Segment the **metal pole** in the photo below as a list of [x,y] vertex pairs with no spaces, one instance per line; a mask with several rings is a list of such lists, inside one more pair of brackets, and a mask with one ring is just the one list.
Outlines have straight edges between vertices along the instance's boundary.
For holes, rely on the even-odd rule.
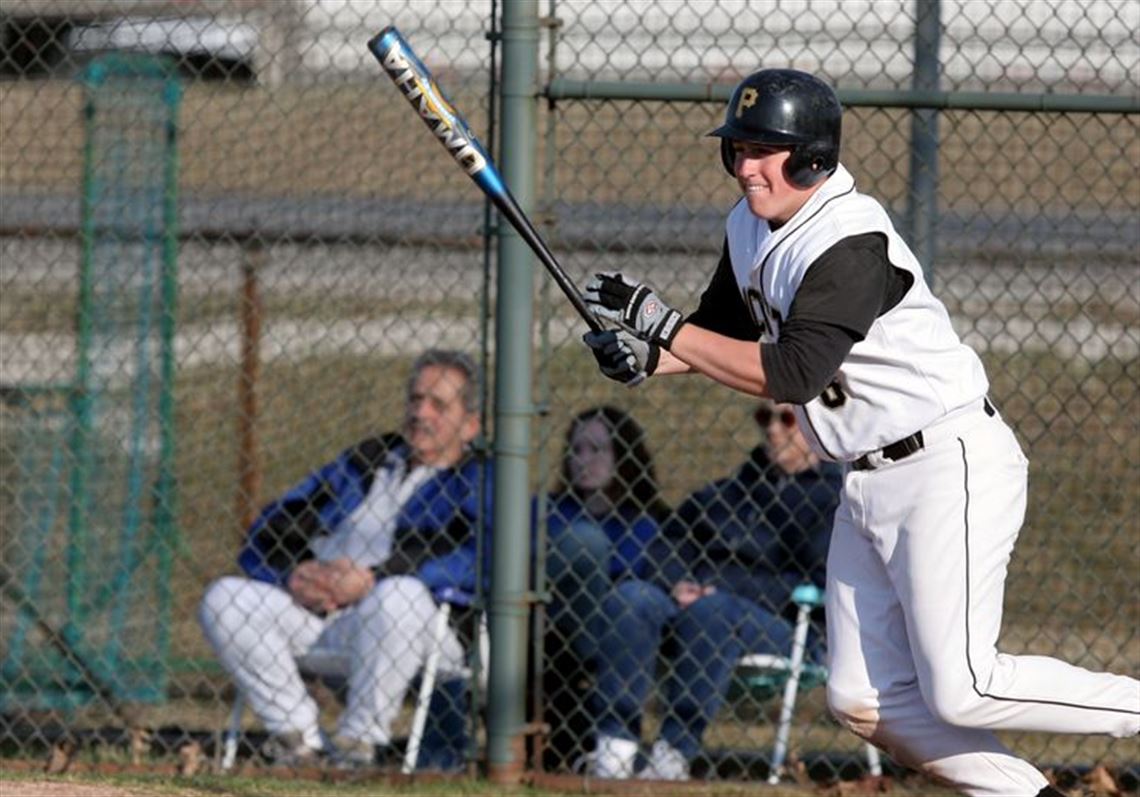
[[[518,783],[524,770],[525,744],[526,623],[528,614],[530,501],[529,488],[530,425],[534,409],[531,402],[534,257],[527,246],[510,225],[500,223],[496,339],[494,455],[494,528],[490,612],[491,651],[489,675],[488,776],[495,783]],[[502,22],[502,124],[500,130],[501,172],[521,207],[529,213],[534,200],[538,34],[538,0],[504,0]]]
[[[1140,95],[1070,94],[961,91],[876,89],[839,88],[837,94],[843,107],[896,108],[931,108],[947,110],[1001,111],[1043,113],[1140,114]],[[673,82],[607,81],[586,81],[556,77],[543,88],[542,96],[551,100],[656,100],[672,102],[714,102],[722,105],[728,101],[734,86],[730,84],[696,84]]]
[[262,470],[258,452],[256,430],[259,411],[257,397],[260,375],[259,353],[263,308],[259,288],[259,275],[268,258],[264,242],[258,237],[254,236],[243,242],[241,308],[241,363],[238,384],[239,411],[238,420],[238,487],[236,499],[237,531],[241,538],[254,520],[261,491]]
[[[907,225],[911,246],[924,271],[928,284],[933,285],[936,243],[937,198],[938,184],[939,113],[938,109],[916,108],[911,113],[910,191],[908,196]],[[940,0],[915,0],[916,19],[913,88],[914,92],[938,92],[939,85]]]
[[164,100],[167,110],[166,129],[167,137],[164,167],[163,249],[161,387],[159,396],[160,454],[155,517],[156,537],[161,543],[158,548],[158,628],[156,639],[160,672],[157,680],[161,693],[165,694],[171,636],[170,619],[173,602],[172,578],[173,556],[178,543],[177,518],[177,488],[174,467],[176,439],[174,410],[175,352],[175,337],[177,312],[179,235],[178,230],[179,113],[183,93],[181,83],[172,73],[165,81]]
[[61,633],[68,643],[74,644],[82,640],[86,616],[85,604],[87,536],[90,507],[88,492],[89,478],[94,465],[91,448],[93,420],[93,392],[90,361],[95,308],[93,276],[96,229],[95,208],[98,193],[103,189],[95,163],[97,123],[96,90],[106,79],[106,65],[97,60],[89,65],[83,74],[85,139],[81,226],[82,249],[79,280],[79,303],[76,320],[77,365],[72,401],[73,425],[71,431],[70,453],[73,459],[70,480],[68,536],[66,555],[68,578],[66,588],[66,620]]
[[[531,661],[529,705],[534,726],[533,743],[530,748],[535,769],[542,770],[544,766],[544,751],[551,732],[546,724],[545,663],[545,636],[547,617],[548,585],[546,580],[547,560],[547,512],[540,506],[534,528],[534,580],[535,598],[529,624]],[[550,367],[552,347],[550,331],[552,279],[540,281],[540,339],[541,365],[536,379],[539,398],[538,451],[535,482],[539,485],[539,495],[543,497],[552,467],[547,444],[552,432],[549,420],[551,399]],[[542,215],[539,221],[548,240],[555,221],[552,208],[555,197],[555,178],[557,157],[555,128],[557,124],[554,100],[547,100],[547,109],[542,169],[544,190]],[[540,20],[545,30],[547,43],[546,58],[547,81],[558,73],[557,50],[559,31],[557,0],[548,0],[546,19]]]

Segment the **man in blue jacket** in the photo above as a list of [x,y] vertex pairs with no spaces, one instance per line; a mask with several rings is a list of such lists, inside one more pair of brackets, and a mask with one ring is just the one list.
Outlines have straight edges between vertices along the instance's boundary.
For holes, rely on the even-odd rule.
[[747,652],[789,653],[793,631],[790,595],[795,586],[811,581],[822,587],[832,518],[838,502],[842,474],[840,466],[821,462],[809,449],[789,406],[764,403],[755,412],[756,423],[766,432],[764,441],[732,476],[712,482],[689,496],[665,525],[660,543],[650,550],[657,563],[655,578],[620,583],[604,605],[603,614],[611,621],[601,642],[596,687],[590,703],[598,719],[596,747],[590,761],[593,775],[621,779],[633,776],[643,707],[652,688],[659,648],[665,653],[669,664],[663,687],[663,723],[641,778],[687,781],[690,762],[700,751],[702,734],[724,701],[737,660]]
[[[480,431],[478,371],[470,358],[459,352],[432,349],[416,359],[409,382],[403,431],[360,441],[264,508],[250,529],[238,561],[246,576],[222,577],[207,589],[198,615],[207,638],[271,736],[270,755],[279,762],[294,765],[314,761],[324,751],[346,766],[371,764],[377,746],[390,744],[391,726],[411,682],[429,654],[427,628],[440,599],[452,600],[475,593],[477,533],[489,544],[491,477],[487,466],[469,450]],[[330,740],[319,729],[317,705],[306,689],[295,658],[317,647],[344,650],[349,660],[347,705]],[[455,631],[448,631],[439,665],[443,679],[466,663],[464,649]]]

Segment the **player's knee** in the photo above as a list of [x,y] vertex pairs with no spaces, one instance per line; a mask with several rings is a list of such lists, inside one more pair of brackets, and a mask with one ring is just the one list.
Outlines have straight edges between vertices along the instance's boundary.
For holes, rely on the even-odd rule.
[[424,583],[414,576],[392,576],[383,579],[362,599],[358,606],[358,614],[361,619],[367,621],[374,618],[393,625],[402,623],[414,625],[423,628],[430,620],[435,611],[436,606],[430,592]]
[[845,688],[830,680],[827,685],[827,704],[832,716],[844,727],[861,738],[870,739],[878,727],[879,723],[878,705],[873,694]]
[[972,727],[973,723],[972,701],[957,699],[942,699],[938,700],[927,701],[927,706],[934,717],[944,723],[958,727]]
[[216,629],[232,632],[248,624],[248,618],[242,610],[240,596],[245,580],[234,577],[223,577],[211,582],[199,604],[198,611],[199,624],[207,633]]
[[947,724],[959,727],[972,727],[976,721],[977,712],[982,696],[972,688],[968,681],[954,678],[939,678],[932,685],[922,687],[923,698],[931,714],[937,719]]

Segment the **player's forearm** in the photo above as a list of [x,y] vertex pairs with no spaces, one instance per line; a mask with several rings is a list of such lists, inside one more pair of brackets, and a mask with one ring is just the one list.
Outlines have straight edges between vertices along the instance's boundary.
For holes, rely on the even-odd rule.
[[767,380],[760,357],[760,350],[757,343],[726,337],[688,322],[680,329],[673,341],[669,352],[664,352],[655,374],[683,373],[695,370],[733,389],[756,396],[767,396]]
[[658,363],[653,372],[654,375],[670,375],[691,373],[694,370],[686,363],[675,356],[669,350],[661,349]]

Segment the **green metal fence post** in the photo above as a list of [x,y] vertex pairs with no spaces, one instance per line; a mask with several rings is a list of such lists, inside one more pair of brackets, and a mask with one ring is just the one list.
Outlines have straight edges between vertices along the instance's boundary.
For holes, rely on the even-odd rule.
[[[489,676],[488,769],[492,782],[514,782],[521,776],[524,754],[526,659],[526,633],[529,602],[529,467],[532,402],[533,255],[525,243],[509,225],[500,225],[496,335],[494,460],[495,464],[494,541],[490,606],[491,651]],[[533,207],[535,164],[538,21],[537,0],[505,0],[502,19],[502,101],[501,152],[503,176],[524,211]]]
[[178,115],[182,99],[182,84],[173,74],[165,83],[163,97],[166,108],[167,157],[164,164],[161,307],[164,311],[159,321],[161,339],[160,374],[161,387],[158,404],[160,450],[154,500],[154,533],[157,544],[157,574],[156,583],[159,620],[156,635],[156,665],[162,672],[164,683],[170,646],[170,619],[173,600],[171,584],[173,559],[177,544],[177,501],[174,462],[176,437],[174,411],[175,341],[177,321],[178,197],[179,160],[178,156],[179,130]]
[[[936,222],[937,214],[939,139],[939,110],[932,108],[916,108],[911,111],[911,146],[907,222],[911,247],[923,268],[928,283],[933,284],[936,249]],[[935,92],[939,90],[940,72],[939,45],[940,41],[941,11],[941,0],[915,0],[916,21],[913,87],[916,92]]]

